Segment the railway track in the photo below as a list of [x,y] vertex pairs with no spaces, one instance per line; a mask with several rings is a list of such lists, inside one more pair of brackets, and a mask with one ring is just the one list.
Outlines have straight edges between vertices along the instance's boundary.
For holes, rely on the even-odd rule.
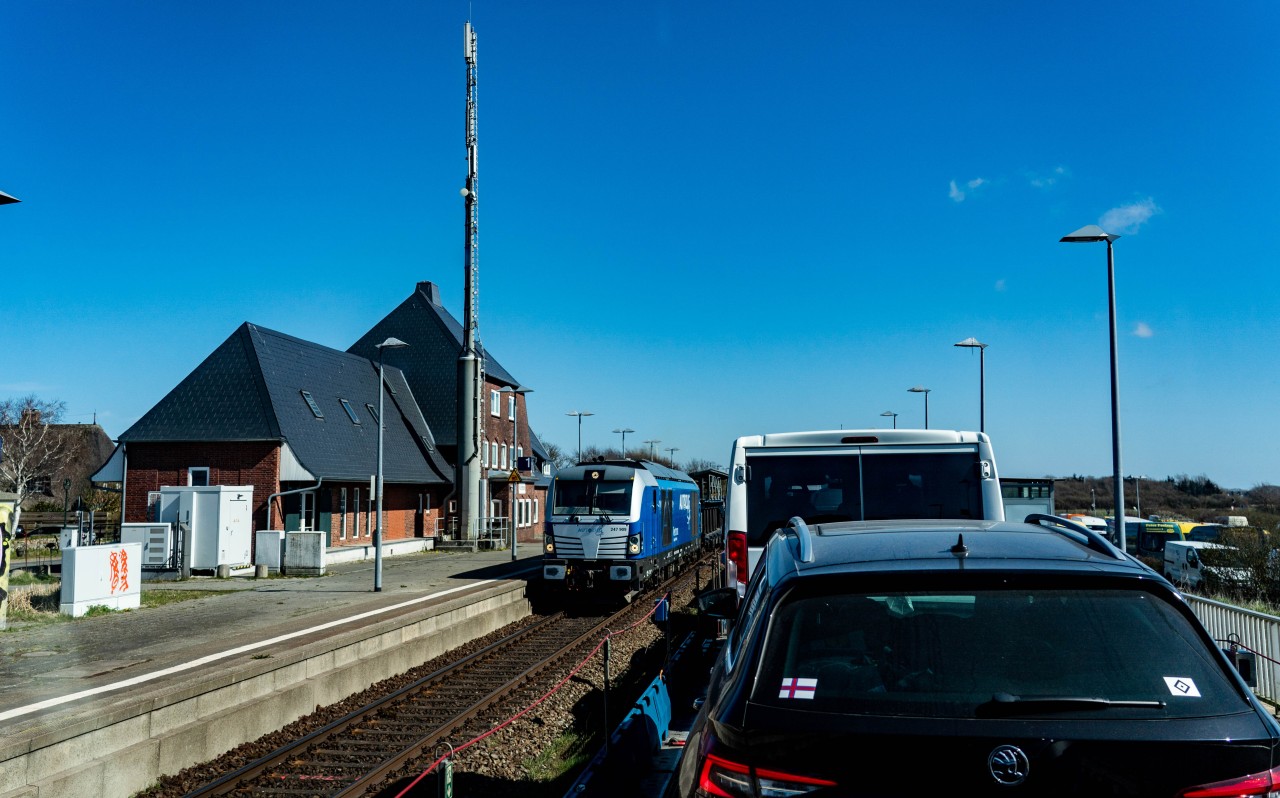
[[[597,644],[609,628],[616,630],[643,618],[651,609],[650,602],[638,601],[608,615],[577,616],[560,613],[548,617],[370,703],[187,794],[188,798],[211,796],[339,796],[346,798],[378,794],[389,782],[424,764],[444,741],[464,742],[490,730],[494,723],[485,712],[530,684],[536,685],[545,673]],[[695,576],[690,572],[670,580],[647,595],[658,595]]]

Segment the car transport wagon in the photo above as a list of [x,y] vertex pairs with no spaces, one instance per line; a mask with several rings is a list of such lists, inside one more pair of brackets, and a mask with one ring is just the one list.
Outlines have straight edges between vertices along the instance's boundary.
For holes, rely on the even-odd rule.
[[739,437],[733,444],[726,501],[726,544],[730,569],[742,593],[767,538],[796,515],[811,523],[835,521],[920,518],[941,519],[1004,520],[1004,511],[994,456],[988,435],[978,432],[900,429],[896,430],[845,430],[780,433]]
[[[798,519],[770,540],[714,666],[705,701],[689,733],[675,781],[679,797],[762,798],[766,796],[1103,796],[1216,796],[1275,795],[1280,783],[1280,725],[1252,693],[1172,584],[1092,531],[1057,517],[1031,515],[1034,524],[974,521],[898,521],[808,524]],[[698,601],[710,613],[737,595],[732,587],[704,594]]]

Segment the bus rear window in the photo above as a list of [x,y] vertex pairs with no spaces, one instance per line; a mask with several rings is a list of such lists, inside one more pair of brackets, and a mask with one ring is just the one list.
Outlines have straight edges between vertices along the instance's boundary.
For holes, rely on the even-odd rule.
[[775,530],[784,526],[796,515],[811,523],[891,519],[965,519],[984,518],[977,452],[930,452],[926,451],[862,454],[852,451],[838,454],[768,454],[748,455],[747,508],[749,545],[761,546]]

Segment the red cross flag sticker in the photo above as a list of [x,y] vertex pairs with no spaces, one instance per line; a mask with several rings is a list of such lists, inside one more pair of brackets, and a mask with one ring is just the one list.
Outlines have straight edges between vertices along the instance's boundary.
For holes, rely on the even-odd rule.
[[814,678],[784,678],[782,680],[779,699],[814,699],[818,680]]

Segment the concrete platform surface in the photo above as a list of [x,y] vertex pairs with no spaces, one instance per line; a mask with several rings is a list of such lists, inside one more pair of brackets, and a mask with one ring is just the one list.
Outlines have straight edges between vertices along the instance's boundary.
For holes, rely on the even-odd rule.
[[383,558],[382,592],[374,592],[374,562],[333,564],[322,577],[210,578],[144,584],[144,589],[207,590],[222,593],[160,607],[128,611],[0,632],[0,797],[56,798],[69,795],[131,795],[161,775],[203,760],[287,723],[315,706],[357,691],[382,678],[524,616],[529,610],[522,580],[538,574],[542,560],[537,549],[529,545],[514,562],[508,550],[451,553],[435,551]]

